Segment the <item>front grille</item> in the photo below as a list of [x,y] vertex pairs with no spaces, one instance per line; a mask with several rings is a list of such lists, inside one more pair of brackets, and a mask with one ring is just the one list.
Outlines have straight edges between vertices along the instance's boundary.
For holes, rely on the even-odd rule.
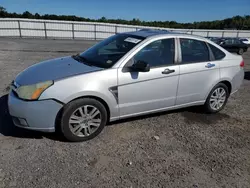
[[12,87],[16,89],[20,86],[14,81],[12,81],[11,84]]
[[12,92],[14,95],[14,96],[18,98],[18,95],[16,91],[14,90],[12,90]]
[[19,86],[15,81],[12,81],[10,87],[13,93],[17,98],[18,96],[17,91],[16,91]]

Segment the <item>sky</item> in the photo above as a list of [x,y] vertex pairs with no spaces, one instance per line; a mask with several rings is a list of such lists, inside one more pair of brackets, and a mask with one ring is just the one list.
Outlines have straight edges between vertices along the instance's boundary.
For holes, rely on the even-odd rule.
[[250,0],[0,0],[0,6],[6,7],[7,11],[21,13],[27,10],[32,13],[66,15],[74,15],[87,18],[92,18],[97,19],[103,16],[107,18],[118,19],[125,19],[130,20],[134,18],[147,21],[175,21],[184,23],[198,21],[206,21],[219,20],[238,15],[250,15]]

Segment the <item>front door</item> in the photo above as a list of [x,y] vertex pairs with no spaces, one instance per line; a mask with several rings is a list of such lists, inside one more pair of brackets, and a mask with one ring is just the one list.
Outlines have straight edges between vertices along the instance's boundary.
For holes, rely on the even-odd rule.
[[[176,55],[175,50],[175,38],[169,38],[155,41],[149,44],[144,47],[133,57],[129,60],[125,66],[118,69],[118,90],[119,102],[120,116],[123,117],[142,114],[159,110],[167,108],[175,105],[176,95],[179,76],[179,65],[175,64]],[[150,72],[135,72],[127,71],[126,68],[127,67],[138,61],[144,61],[150,65]]]
[[213,57],[212,58],[208,47],[205,42],[193,39],[185,38],[180,38],[180,43],[181,55],[180,60],[180,74],[178,91],[177,96],[176,105],[180,105],[192,103],[197,103],[202,102],[205,100],[208,93],[216,82],[220,79],[219,65],[219,61],[211,61]]

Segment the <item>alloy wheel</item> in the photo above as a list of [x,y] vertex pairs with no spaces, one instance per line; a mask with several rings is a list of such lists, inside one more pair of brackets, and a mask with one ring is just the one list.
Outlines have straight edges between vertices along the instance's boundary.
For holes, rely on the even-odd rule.
[[211,109],[215,110],[216,111],[220,110],[222,108],[226,101],[226,92],[224,88],[220,87],[216,88],[218,89],[215,89],[210,98],[209,102]]
[[69,119],[69,127],[71,132],[75,135],[79,137],[85,137],[89,136],[95,132],[101,124],[101,114],[99,110],[95,107],[91,105],[84,105],[84,106],[77,108],[72,114]]

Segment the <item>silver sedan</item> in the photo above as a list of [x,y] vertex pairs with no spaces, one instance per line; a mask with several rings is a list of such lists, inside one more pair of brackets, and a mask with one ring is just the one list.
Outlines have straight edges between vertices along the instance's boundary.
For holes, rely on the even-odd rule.
[[16,126],[28,129],[47,132],[53,132],[58,128],[69,141],[85,141],[98,135],[107,123],[116,120],[140,115],[198,105],[203,105],[206,112],[215,113],[223,109],[230,95],[237,91],[242,83],[244,76],[244,62],[241,56],[232,54],[206,38],[157,30],[142,30],[135,32],[123,33],[112,36],[98,43],[82,53],[66,57],[46,61],[33,65],[19,74],[12,83],[12,88],[9,95],[8,105],[10,113]]

